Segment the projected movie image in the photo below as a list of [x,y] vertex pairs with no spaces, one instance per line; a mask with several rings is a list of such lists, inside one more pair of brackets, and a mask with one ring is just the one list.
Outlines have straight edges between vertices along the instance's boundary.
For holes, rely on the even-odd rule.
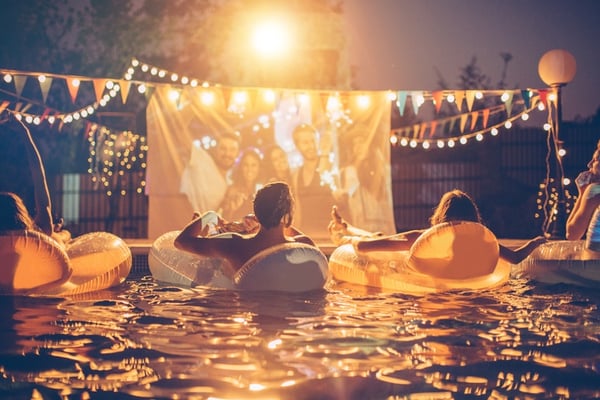
[[201,102],[202,95],[182,97],[178,105],[158,89],[150,103],[148,125],[150,147],[147,191],[150,197],[149,231],[163,232],[185,224],[195,212],[217,211],[227,221],[236,221],[253,212],[253,198],[256,191],[268,182],[286,181],[293,191],[295,202],[294,226],[317,240],[327,240],[332,206],[336,205],[343,216],[350,222],[367,230],[394,233],[389,165],[389,107],[381,103],[387,101],[383,95],[373,95],[369,104],[363,105],[353,96],[326,98],[317,94],[279,93],[271,103],[258,101],[259,93],[252,94],[255,100],[242,102],[232,94],[228,102],[223,98],[209,106]]

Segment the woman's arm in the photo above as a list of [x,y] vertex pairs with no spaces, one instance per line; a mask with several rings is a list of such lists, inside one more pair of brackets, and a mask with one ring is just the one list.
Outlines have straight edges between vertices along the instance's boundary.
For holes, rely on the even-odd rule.
[[502,245],[499,245],[499,257],[507,261],[512,264],[518,264],[530,254],[538,247],[542,244],[548,240],[543,236],[539,236],[532,239],[517,249],[513,250]]
[[356,250],[360,252],[377,251],[408,251],[417,239],[425,231],[421,230],[413,230],[393,235],[371,238],[356,238],[351,241]]
[[25,134],[25,145],[29,168],[32,176],[32,182],[34,187],[35,205],[35,215],[34,220],[37,226],[46,234],[52,236],[54,228],[52,217],[51,201],[46,179],[44,167],[39,152],[27,127],[20,121],[15,118],[16,122],[21,126]]

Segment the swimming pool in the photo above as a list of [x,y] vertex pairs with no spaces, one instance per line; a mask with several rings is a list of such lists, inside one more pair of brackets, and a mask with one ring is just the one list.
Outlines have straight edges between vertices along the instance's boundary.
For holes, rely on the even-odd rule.
[[340,285],[309,294],[244,293],[196,288],[186,289],[157,284],[149,275],[129,280],[120,288],[71,299],[3,297],[0,336],[0,398],[15,399],[149,399],[449,399],[504,399],[589,398],[600,397],[600,292],[563,285],[542,288],[523,280],[512,280],[508,285],[492,292],[470,292],[439,294],[418,297],[369,291],[362,288]]

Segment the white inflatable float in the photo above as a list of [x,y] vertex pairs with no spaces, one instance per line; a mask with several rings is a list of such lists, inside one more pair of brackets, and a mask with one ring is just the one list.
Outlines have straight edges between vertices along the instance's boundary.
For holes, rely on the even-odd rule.
[[595,288],[600,287],[600,252],[591,252],[585,249],[585,241],[581,240],[576,241],[558,240],[544,243],[532,252],[525,260],[513,267],[513,276],[517,278],[527,278],[541,283],[552,284],[562,283]]
[[30,231],[12,231],[0,234],[0,259],[2,263],[0,278],[0,294],[19,295],[68,296],[109,288],[124,282],[130,271],[132,263],[131,251],[124,241],[116,236],[106,232],[95,232],[82,235],[72,240],[64,248],[46,234]]
[[422,234],[415,242],[409,251],[401,252],[371,252],[357,253],[351,244],[345,244],[334,250],[329,259],[329,269],[334,280],[409,294],[416,295],[452,290],[477,290],[494,288],[504,284],[509,278],[511,265],[499,258],[499,244],[493,233],[483,225],[472,222],[455,222],[435,225]]
[[264,291],[302,292],[322,289],[327,280],[328,272],[327,259],[319,249],[302,243],[286,243],[264,250],[253,257],[237,272],[233,272],[230,264],[220,258],[203,257],[179,250],[174,245],[174,240],[180,231],[172,231],[164,234],[155,240],[149,252],[148,261],[151,274],[158,281],[166,283],[189,287],[203,286],[207,287],[242,290]]

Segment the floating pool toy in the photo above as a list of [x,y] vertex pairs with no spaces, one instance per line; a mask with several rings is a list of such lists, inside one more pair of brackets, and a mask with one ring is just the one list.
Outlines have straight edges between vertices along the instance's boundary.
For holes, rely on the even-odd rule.
[[174,245],[174,241],[180,231],[172,231],[164,234],[155,240],[149,252],[148,261],[150,272],[157,281],[188,287],[204,286],[216,288],[263,291],[303,292],[322,289],[327,280],[328,269],[327,258],[318,248],[302,243],[286,243],[261,251],[244,264],[237,272],[233,271],[229,263],[220,258],[199,256],[177,249]]
[[600,253],[586,250],[584,240],[575,241],[557,240],[544,243],[534,250],[525,260],[513,267],[512,275],[517,278],[528,278],[540,283],[553,284],[563,283],[596,288],[600,287]]
[[351,244],[345,244],[335,249],[329,258],[329,269],[334,280],[415,295],[452,290],[478,290],[498,287],[508,280],[512,265],[499,258],[499,244],[494,234],[486,226],[472,222],[453,222],[439,224],[430,228],[419,237],[408,251],[383,252],[383,251],[358,253]]
[[124,282],[130,271],[132,263],[131,251],[124,241],[116,236],[106,232],[87,233],[72,240],[63,248],[55,240],[44,234],[30,231],[15,231],[0,235],[0,258],[2,262],[2,273],[0,273],[0,293],[11,295],[69,296],[109,288]]

